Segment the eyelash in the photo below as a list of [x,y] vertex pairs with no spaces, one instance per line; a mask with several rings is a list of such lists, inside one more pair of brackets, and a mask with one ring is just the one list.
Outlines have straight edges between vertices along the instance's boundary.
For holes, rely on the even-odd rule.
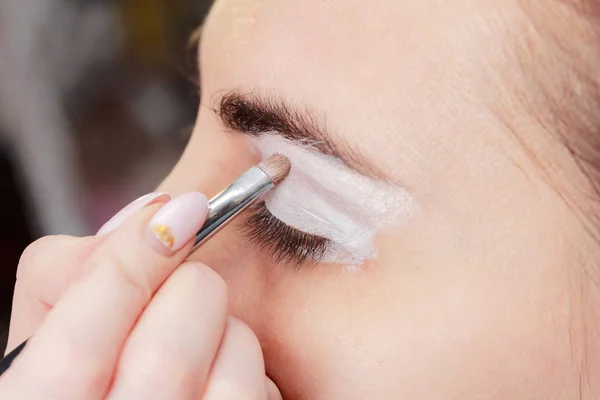
[[292,265],[295,268],[300,268],[306,261],[310,260],[318,264],[323,258],[331,242],[327,239],[302,232],[287,225],[278,219],[268,210],[263,201],[250,210],[252,214],[245,225],[241,228],[243,232],[248,238],[250,243],[257,245],[261,250],[267,250],[271,253],[274,262]]

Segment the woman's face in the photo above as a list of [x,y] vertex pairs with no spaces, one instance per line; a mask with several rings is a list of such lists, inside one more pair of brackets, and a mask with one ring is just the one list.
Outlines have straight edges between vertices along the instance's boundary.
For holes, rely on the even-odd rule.
[[[358,265],[306,262],[299,266],[274,261],[270,250],[249,242],[239,228],[247,223],[247,215],[237,219],[192,256],[217,270],[229,284],[231,313],[249,324],[263,345],[267,372],[288,399],[570,399],[595,381],[580,366],[594,364],[593,356],[586,362],[582,287],[574,244],[566,239],[579,229],[571,212],[540,170],[539,160],[551,159],[560,166],[560,153],[511,98],[510,83],[518,83],[518,66],[506,52],[514,36],[527,24],[517,5],[505,1],[413,0],[356,1],[352,0],[218,0],[206,22],[201,45],[202,104],[193,136],[183,157],[161,188],[176,193],[197,189],[213,196],[259,158],[249,147],[244,124],[225,123],[215,108],[232,93],[253,99],[253,126],[270,117],[268,111],[283,105],[292,115],[320,126],[320,139],[345,153],[357,155],[350,166],[373,180],[385,180],[409,195],[414,202],[399,223],[389,225],[375,236],[376,256]],[[272,135],[288,135],[269,125],[264,129]],[[344,191],[344,185],[332,185],[331,192]],[[516,122],[518,133],[508,130]],[[366,216],[371,208],[362,204]]]

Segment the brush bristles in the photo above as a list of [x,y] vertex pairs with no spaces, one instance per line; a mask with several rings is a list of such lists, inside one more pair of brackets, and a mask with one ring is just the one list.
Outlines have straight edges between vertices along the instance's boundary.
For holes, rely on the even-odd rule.
[[276,185],[285,179],[289,173],[291,168],[291,164],[288,158],[282,155],[278,154],[274,154],[258,164],[258,168],[259,168],[270,178],[272,182]]

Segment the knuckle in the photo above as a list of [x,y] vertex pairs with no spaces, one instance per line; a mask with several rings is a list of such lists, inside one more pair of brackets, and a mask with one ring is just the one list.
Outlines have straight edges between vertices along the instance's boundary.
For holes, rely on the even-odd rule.
[[44,260],[44,254],[48,249],[52,249],[60,242],[64,241],[67,238],[64,236],[47,236],[39,239],[28,245],[22,253],[18,263],[17,274],[17,280],[25,280],[34,275],[36,270],[40,265],[40,260]]
[[156,271],[162,267],[157,264],[156,260],[147,256],[149,255],[141,250],[139,246],[140,239],[137,231],[132,229],[120,231],[118,239],[107,242],[106,246],[89,258],[87,268],[91,270],[101,270],[110,273],[115,282],[129,288],[133,294],[146,303],[152,298],[158,275]]
[[102,263],[105,263],[113,271],[117,278],[131,288],[145,303],[151,299],[153,292],[151,283],[149,281],[149,277],[147,272],[145,272],[143,266],[137,265],[133,265],[131,261],[124,257],[122,253],[117,251],[107,253],[102,259]]

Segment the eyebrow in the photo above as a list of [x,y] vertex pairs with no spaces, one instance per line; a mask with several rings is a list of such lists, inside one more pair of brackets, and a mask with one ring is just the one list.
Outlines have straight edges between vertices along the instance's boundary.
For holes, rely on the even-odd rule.
[[260,95],[256,93],[248,93],[228,92],[221,97],[218,106],[215,111],[220,117],[225,127],[237,132],[256,137],[266,134],[277,134],[284,138],[299,144],[308,146],[326,155],[336,157],[350,168],[362,174],[378,180],[386,180],[385,176],[380,169],[341,139],[334,140],[324,123],[325,118],[307,107],[297,108],[280,97],[271,94],[267,95]]

